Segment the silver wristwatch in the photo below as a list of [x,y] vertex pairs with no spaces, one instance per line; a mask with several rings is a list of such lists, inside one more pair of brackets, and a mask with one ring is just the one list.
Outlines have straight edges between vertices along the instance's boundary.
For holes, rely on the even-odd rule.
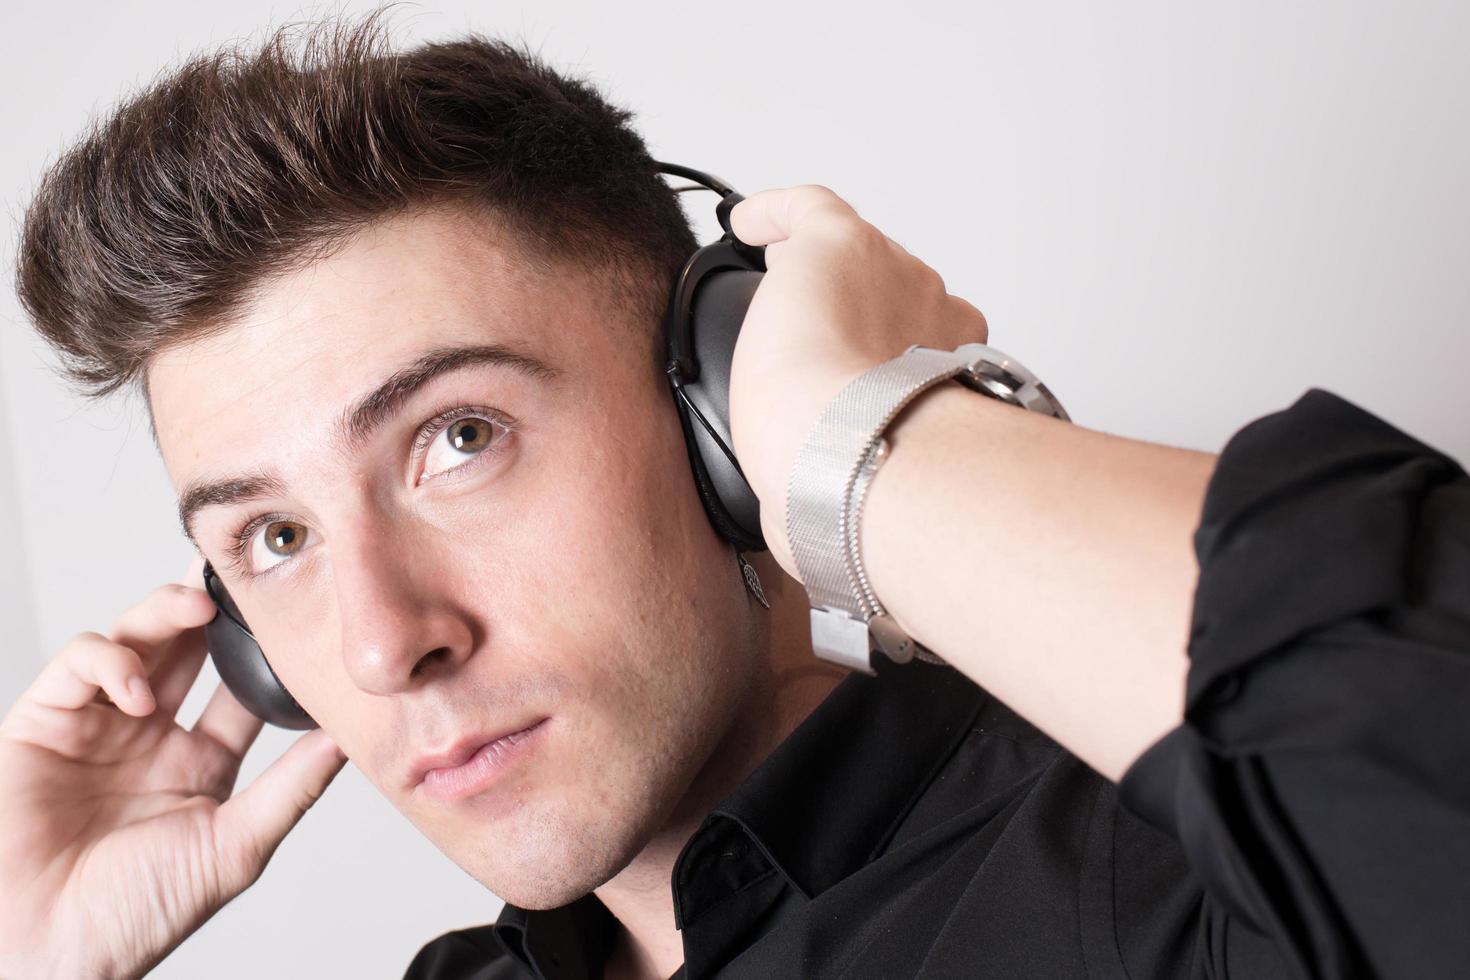
[[859,535],[861,512],[868,484],[889,451],[883,432],[900,411],[926,389],[953,378],[969,388],[1001,401],[1067,421],[1071,419],[1046,386],[1021,364],[993,347],[975,342],[948,352],[916,345],[850,381],[827,406],[796,457],[789,481],[786,518],[790,547],[811,602],[811,632],[814,651],[822,658],[871,675],[875,650],[902,664],[915,657],[943,663],[911,639],[886,611],[872,590],[862,563]]

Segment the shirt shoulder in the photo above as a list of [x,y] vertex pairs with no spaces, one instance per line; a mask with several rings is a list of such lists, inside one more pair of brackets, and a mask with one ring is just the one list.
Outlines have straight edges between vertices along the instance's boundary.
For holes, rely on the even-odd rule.
[[[1415,977],[1461,975],[1470,947],[1462,922],[1470,897],[1470,796],[1463,776],[1470,766],[1464,707],[1470,698],[1470,480],[1460,463],[1343,398],[1313,388],[1289,408],[1254,421],[1233,435],[1218,458],[1194,540],[1199,569],[1189,640],[1190,663],[1184,722],[1136,759],[1120,783],[1123,804],[1179,841],[1207,895],[1235,936],[1251,931],[1268,938],[1290,968],[1279,975]],[[1212,975],[1258,977],[1257,971],[1231,968]],[[1229,942],[1210,935],[1209,947],[1223,950]]]

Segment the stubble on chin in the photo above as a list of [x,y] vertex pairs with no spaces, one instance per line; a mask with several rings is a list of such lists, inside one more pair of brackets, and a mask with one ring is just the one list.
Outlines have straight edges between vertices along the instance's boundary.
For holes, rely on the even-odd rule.
[[546,809],[526,805],[503,831],[488,832],[481,838],[458,842],[456,863],[496,896],[519,907],[532,910],[558,908],[579,899],[612,879],[638,855],[653,834],[653,815],[631,802],[636,798],[624,794],[621,808],[610,809],[611,800],[599,800],[603,807],[591,811],[549,801]]

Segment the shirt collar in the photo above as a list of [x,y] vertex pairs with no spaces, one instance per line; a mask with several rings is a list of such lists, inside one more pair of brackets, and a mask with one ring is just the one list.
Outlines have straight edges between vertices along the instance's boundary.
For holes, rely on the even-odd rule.
[[[883,848],[937,771],[968,732],[988,696],[957,671],[916,660],[901,666],[878,657],[877,676],[850,674],[706,819],[681,852],[673,876],[676,924],[683,930],[702,911],[704,894],[718,898],[702,879],[709,865],[702,852],[723,845],[725,830],[733,820],[771,864],[806,898],[814,897],[871,861]],[[493,932],[509,952],[546,980],[577,980],[599,976],[618,924],[594,894],[564,907],[532,912],[506,903]]]
[[[723,816],[738,823],[779,870],[808,898],[815,897],[879,855],[910,808],[969,729],[988,696],[956,670],[915,660],[901,666],[879,656],[876,677],[855,673],[844,679],[812,713],[705,821],[706,828]],[[696,833],[676,864],[675,881],[677,903],[686,856],[700,833]]]
[[494,935],[510,954],[530,968],[536,977],[546,980],[583,980],[600,976],[617,928],[616,920],[592,893],[565,906],[551,910],[529,911],[506,902],[493,928]]

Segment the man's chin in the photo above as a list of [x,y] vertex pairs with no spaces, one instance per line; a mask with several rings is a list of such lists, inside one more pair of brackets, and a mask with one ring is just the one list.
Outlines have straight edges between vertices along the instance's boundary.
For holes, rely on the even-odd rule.
[[487,884],[486,889],[509,904],[531,911],[554,909],[568,905],[589,894],[604,882],[599,882],[579,887],[564,887],[539,890],[520,891],[515,889],[498,889]]
[[489,828],[479,828],[460,822],[438,822],[433,828],[419,827],[452,861],[496,896],[513,905],[530,910],[558,908],[579,899],[609,881],[634,859],[649,836],[607,822],[569,826],[564,816],[537,814],[529,807]]
[[567,905],[587,895],[613,878],[626,863],[597,861],[590,856],[584,859],[568,850],[547,861],[517,861],[513,867],[503,866],[476,869],[459,864],[490,892],[508,903],[529,910],[553,909]]

